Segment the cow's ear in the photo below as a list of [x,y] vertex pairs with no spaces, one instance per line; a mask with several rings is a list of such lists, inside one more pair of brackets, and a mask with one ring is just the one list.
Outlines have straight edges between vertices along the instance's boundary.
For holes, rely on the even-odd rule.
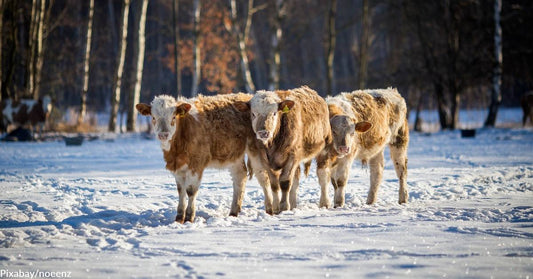
[[294,101],[290,100],[284,100],[278,104],[278,110],[284,113],[288,113],[293,107],[295,103]]
[[360,133],[363,133],[368,131],[372,126],[373,125],[369,122],[364,121],[356,123],[355,128],[356,131]]
[[192,106],[191,105],[187,103],[183,103],[176,107],[175,114],[176,116],[180,117],[184,117],[190,110]]
[[147,104],[141,103],[140,103],[135,106],[136,108],[142,115],[147,116],[151,115],[151,106]]
[[233,107],[237,110],[241,112],[246,112],[250,110],[250,106],[249,102],[236,101],[233,105]]

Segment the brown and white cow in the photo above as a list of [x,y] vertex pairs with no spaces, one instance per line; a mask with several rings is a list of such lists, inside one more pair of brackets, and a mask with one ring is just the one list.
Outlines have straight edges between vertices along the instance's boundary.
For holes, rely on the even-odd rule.
[[406,115],[407,111],[405,102],[396,89],[389,89],[363,90],[356,91],[349,93],[342,93],[334,97],[328,97],[326,101],[328,105],[330,121],[333,138],[333,146],[325,151],[328,160],[328,164],[317,169],[321,190],[320,207],[329,207],[328,188],[330,179],[335,189],[334,200],[334,207],[340,207],[344,205],[345,188],[354,159],[361,160],[364,164],[368,163],[370,170],[370,188],[367,199],[367,204],[372,204],[376,202],[378,189],[382,179],[384,164],[384,147],[389,144],[390,152],[399,181],[399,204],[408,203],[408,193],[406,181],[407,175],[407,150],[409,138],[409,130]]
[[[262,161],[254,163],[254,169],[260,166],[265,168],[268,172],[273,196],[272,203],[273,213],[295,208],[297,200],[297,190],[299,182],[299,163],[310,161],[331,142],[331,133],[328,118],[328,110],[326,102],[313,90],[305,86],[296,89],[272,91],[258,91],[249,102],[236,103],[236,107],[242,111],[250,111],[253,130],[259,142],[259,146],[263,152]],[[265,204],[271,197],[265,196]],[[278,194],[281,188],[281,200]]]
[[[254,157],[255,144],[250,143],[256,138],[251,128],[249,115],[236,110],[233,105],[236,101],[247,102],[252,98],[250,94],[229,94],[214,96],[199,96],[194,99],[178,99],[165,95],[156,96],[150,104],[141,103],[136,105],[137,110],[143,115],[152,117],[155,133],[160,142],[167,168],[175,176],[179,197],[176,221],[182,223],[188,221],[192,222],[195,217],[195,201],[204,169],[208,167],[229,169],[233,180],[233,198],[230,215],[237,216],[241,209],[247,177],[247,168],[245,164],[245,153],[247,149],[249,158]],[[266,173],[254,172],[261,185],[268,185],[268,177]]]
[[0,106],[2,112],[0,121],[1,127],[0,126],[2,132],[6,132],[9,125],[22,126],[29,124],[31,126],[35,137],[35,133],[38,127],[42,134],[47,119],[52,109],[52,102],[50,96],[44,96],[43,98],[38,100],[28,99],[22,99],[18,101],[14,101],[10,99],[3,101]]
[[533,126],[533,91],[529,91],[522,96],[521,101],[521,106],[523,110],[523,119],[522,123],[525,128],[528,119],[528,117],[530,122]]

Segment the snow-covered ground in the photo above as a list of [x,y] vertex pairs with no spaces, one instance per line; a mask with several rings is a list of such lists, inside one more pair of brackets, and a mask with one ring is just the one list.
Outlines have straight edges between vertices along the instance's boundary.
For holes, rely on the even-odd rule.
[[372,206],[365,205],[369,171],[355,162],[347,189],[346,207],[339,209],[318,209],[319,187],[314,171],[301,182],[298,209],[273,216],[264,213],[263,194],[255,178],[248,182],[241,216],[228,218],[231,201],[231,178],[226,170],[206,170],[197,201],[198,209],[196,222],[182,225],[173,222],[176,213],[177,195],[173,178],[165,169],[161,151],[156,141],[143,139],[138,135],[119,136],[114,141],[98,140],[86,142],[81,147],[67,147],[61,142],[19,143],[0,143],[0,277],[15,276],[27,272],[76,278],[149,278],[154,277],[191,278],[428,278],[436,277],[463,278],[531,278],[533,274],[533,129],[478,130],[476,139],[462,139],[457,131],[422,134],[412,133],[409,151],[409,205],[397,205],[398,183],[391,162],[387,161],[378,203]]

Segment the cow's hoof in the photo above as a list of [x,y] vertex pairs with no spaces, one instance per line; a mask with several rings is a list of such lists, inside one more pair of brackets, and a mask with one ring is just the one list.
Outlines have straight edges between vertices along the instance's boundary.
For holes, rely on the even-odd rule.
[[176,222],[182,224],[185,222],[184,217],[183,215],[177,215],[175,219]]

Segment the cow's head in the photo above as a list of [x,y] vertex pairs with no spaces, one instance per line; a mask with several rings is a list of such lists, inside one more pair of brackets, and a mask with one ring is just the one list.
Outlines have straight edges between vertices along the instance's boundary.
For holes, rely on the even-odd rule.
[[357,145],[360,138],[357,133],[365,133],[372,127],[371,123],[364,121],[357,121],[352,109],[351,104],[342,97],[343,95],[325,98],[328,105],[330,123],[333,139],[333,147],[340,158],[341,158],[356,150],[351,150]]
[[252,127],[257,139],[258,139],[268,146],[272,141],[279,130],[282,114],[286,113],[290,113],[296,103],[291,100],[281,100],[275,92],[269,91],[258,91],[249,102],[237,102],[233,105],[240,111],[249,111],[251,117]]
[[151,104],[138,103],[135,108],[143,115],[152,117],[152,123],[154,126],[154,131],[163,149],[168,151],[170,148],[170,142],[176,132],[177,127],[181,118],[185,117],[188,114],[192,107],[189,103],[182,101],[177,102],[173,97],[166,95],[161,95],[155,97]]
[[351,149],[356,145],[359,139],[358,133],[364,133],[372,127],[371,123],[365,121],[357,122],[352,118],[346,115],[335,115],[330,118],[330,123],[332,132],[333,140],[333,146],[339,157],[341,158],[347,155],[354,150]]

